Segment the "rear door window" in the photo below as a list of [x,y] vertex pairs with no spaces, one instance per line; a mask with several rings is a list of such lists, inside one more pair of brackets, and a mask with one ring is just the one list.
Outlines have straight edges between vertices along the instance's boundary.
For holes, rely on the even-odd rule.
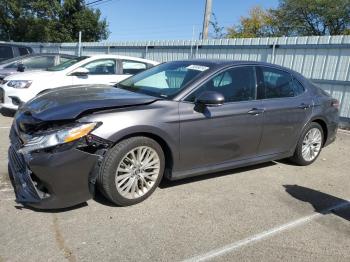
[[4,60],[9,59],[13,57],[13,52],[12,47],[8,46],[0,46],[0,60]]
[[88,70],[90,75],[107,75],[116,74],[116,60],[112,59],[101,59],[89,63],[83,66],[85,68]]
[[274,68],[264,67],[260,67],[259,78],[259,97],[265,99],[292,97],[296,96],[299,92],[296,90],[294,90],[294,86],[293,79],[290,73],[280,70]]

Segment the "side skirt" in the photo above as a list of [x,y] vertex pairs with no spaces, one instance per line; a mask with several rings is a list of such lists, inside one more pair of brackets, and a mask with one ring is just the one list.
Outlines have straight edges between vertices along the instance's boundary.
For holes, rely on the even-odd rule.
[[242,160],[230,161],[215,165],[201,167],[193,169],[182,171],[169,172],[167,177],[171,180],[177,180],[190,177],[218,172],[236,168],[238,168],[258,164],[270,161],[291,157],[294,154],[291,152],[286,152],[282,153],[274,154],[262,156]]

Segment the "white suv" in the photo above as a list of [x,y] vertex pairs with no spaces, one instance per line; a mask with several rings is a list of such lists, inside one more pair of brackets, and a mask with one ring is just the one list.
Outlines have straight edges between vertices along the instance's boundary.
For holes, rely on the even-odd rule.
[[94,55],[90,57],[79,57],[40,72],[30,72],[18,74],[14,74],[5,78],[0,85],[0,109],[16,110],[22,102],[26,102],[40,93],[49,89],[64,86],[90,84],[102,84],[113,85],[130,76],[159,64],[158,62],[139,58],[115,55]]

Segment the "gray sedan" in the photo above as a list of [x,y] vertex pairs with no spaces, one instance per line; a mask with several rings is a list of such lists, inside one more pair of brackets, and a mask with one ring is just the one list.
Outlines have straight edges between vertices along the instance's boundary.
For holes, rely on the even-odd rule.
[[70,206],[83,202],[92,197],[97,188],[113,203],[124,206],[139,203],[151,195],[163,177],[173,180],[286,158],[300,165],[309,165],[315,161],[323,148],[335,140],[338,123],[338,102],[298,73],[282,67],[265,63],[248,62],[191,60],[165,63],[131,77],[114,87],[97,85],[59,88],[40,95],[20,108],[15,118],[11,131],[11,146],[9,150],[9,170],[15,189],[18,202],[39,208],[58,208]]

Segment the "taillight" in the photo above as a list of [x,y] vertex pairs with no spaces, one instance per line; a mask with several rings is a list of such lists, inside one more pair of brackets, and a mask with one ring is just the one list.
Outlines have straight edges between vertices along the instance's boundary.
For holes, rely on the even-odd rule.
[[337,109],[339,109],[340,105],[338,100],[337,99],[333,99],[331,103],[331,106]]

